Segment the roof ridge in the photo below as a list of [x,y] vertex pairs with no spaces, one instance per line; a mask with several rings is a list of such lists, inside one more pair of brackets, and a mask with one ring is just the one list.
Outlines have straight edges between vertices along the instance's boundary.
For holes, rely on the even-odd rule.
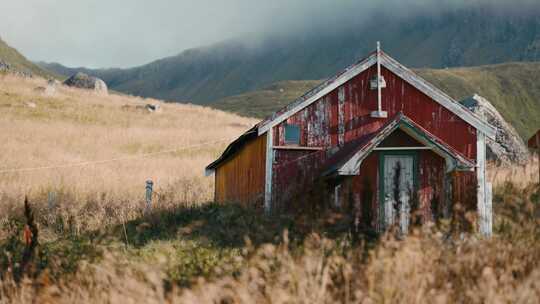
[[[439,93],[453,102],[462,108],[467,111],[473,116],[474,116],[479,120],[484,121],[482,117],[473,112],[463,105],[456,99],[447,94],[446,92],[436,86],[425,79],[417,73],[402,64],[394,58],[388,54],[382,51],[381,50],[381,55],[392,61],[406,71],[414,75],[420,81],[425,85],[433,89],[438,91],[438,93]],[[474,97],[478,94],[474,93]]]

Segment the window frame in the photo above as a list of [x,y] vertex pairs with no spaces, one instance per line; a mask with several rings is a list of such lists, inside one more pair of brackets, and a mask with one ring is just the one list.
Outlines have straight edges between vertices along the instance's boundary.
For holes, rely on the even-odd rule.
[[[300,146],[301,144],[301,133],[300,126],[295,124],[291,124],[285,123],[284,126],[283,130],[284,134],[284,143],[285,145],[296,146]],[[294,130],[293,139],[291,139],[291,131]]]

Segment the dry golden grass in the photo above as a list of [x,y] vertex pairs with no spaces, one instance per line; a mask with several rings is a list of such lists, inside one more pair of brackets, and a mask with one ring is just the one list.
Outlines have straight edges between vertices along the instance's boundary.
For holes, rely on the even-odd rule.
[[514,166],[509,165],[503,166],[497,166],[492,164],[488,165],[487,171],[488,175],[488,180],[492,183],[494,187],[500,186],[508,182],[515,184],[521,187],[524,187],[532,183],[537,183],[539,180],[539,172],[538,155],[531,155],[529,161],[525,165],[521,166],[516,165]]
[[538,191],[537,187],[516,188],[512,186],[501,193],[504,203],[499,201],[496,207],[498,214],[495,222],[496,234],[492,239],[479,238],[474,235],[452,235],[429,225],[417,229],[405,239],[397,240],[388,235],[367,254],[363,246],[350,246],[346,243],[322,238],[315,234],[308,237],[301,248],[291,249],[286,232],[280,245],[264,245],[255,249],[248,244],[243,250],[249,253],[240,258],[244,266],[240,274],[226,276],[211,280],[199,279],[189,290],[166,285],[168,277],[162,263],[134,263],[122,255],[110,253],[97,264],[83,263],[75,275],[54,284],[43,276],[35,280],[26,280],[18,287],[10,280],[0,281],[0,304],[3,290],[5,298],[14,303],[38,302],[43,303],[213,303],[538,303],[540,299],[540,221],[531,212],[531,198]]
[[[538,165],[534,159],[524,168],[489,168],[489,178],[494,184],[494,238],[485,239],[473,234],[452,234],[448,222],[420,227],[403,240],[396,240],[389,234],[376,244],[355,244],[346,236],[332,240],[313,234],[300,243],[289,242],[287,234],[273,244],[234,246],[232,242],[255,230],[259,236],[271,228],[272,219],[248,216],[224,205],[205,209],[180,209],[187,204],[197,204],[211,199],[213,190],[212,179],[202,177],[202,168],[224,148],[223,144],[136,159],[82,167],[0,174],[0,303],[361,303],[540,303],[540,230],[537,175]],[[138,110],[134,106],[157,101],[117,95],[104,96],[62,87],[53,97],[39,96],[32,88],[45,85],[42,79],[20,79],[7,76],[0,79],[0,141],[0,170],[65,164],[130,157],[237,136],[256,121],[197,106],[163,104],[163,113],[151,114]],[[15,283],[18,258],[24,245],[21,240],[22,225],[21,204],[24,195],[29,195],[40,231],[39,255],[34,260],[35,271],[31,271],[19,283]],[[156,182],[158,192],[156,208],[148,214],[143,214],[144,181],[150,177]],[[186,287],[175,280],[187,274],[204,275]],[[49,192],[54,192],[56,206],[50,209],[47,202]],[[30,101],[36,104],[35,109],[24,105]]]
[[[31,200],[46,204],[50,192],[54,194],[55,200],[69,208],[79,209],[84,201],[94,200],[117,204],[142,204],[145,182],[149,177],[153,180],[157,193],[166,192],[184,202],[197,203],[211,200],[213,195],[213,177],[204,177],[204,167],[220,153],[228,142],[254,124],[253,120],[199,106],[162,103],[156,100],[112,94],[104,96],[88,91],[59,86],[53,96],[42,95],[34,88],[47,85],[44,79],[24,79],[11,76],[0,76],[0,170],[49,166],[59,166],[120,158],[134,158],[125,160],[82,166],[53,169],[0,173],[0,217],[5,216],[13,205],[20,205],[26,194]],[[145,157],[138,157],[143,154],[219,141],[224,141],[199,147]],[[150,113],[137,107],[148,103],[161,103],[161,113]]]
[[[3,113],[0,117],[1,141],[0,153],[2,169],[61,165],[131,156],[219,140],[226,140],[220,144],[133,160],[72,168],[3,174],[2,191],[10,195],[26,193],[40,187],[56,187],[67,184],[79,193],[108,192],[112,189],[126,199],[131,199],[139,193],[147,178],[153,178],[158,186],[172,183],[179,179],[201,177],[205,165],[215,157],[227,142],[253,124],[252,120],[197,106],[161,103],[162,113],[150,114],[142,110],[137,110],[134,106],[160,101],[116,95],[102,96],[90,92],[63,87],[52,97],[36,96],[33,88],[43,84],[41,80],[25,80],[6,76],[0,79],[0,107]],[[36,108],[25,107],[25,102],[35,102]],[[212,191],[209,186],[208,193]]]

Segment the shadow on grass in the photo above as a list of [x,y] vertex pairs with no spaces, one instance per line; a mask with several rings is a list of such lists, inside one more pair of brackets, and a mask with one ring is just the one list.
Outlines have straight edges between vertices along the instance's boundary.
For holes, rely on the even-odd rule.
[[[282,242],[284,230],[288,230],[288,238],[291,248],[301,248],[307,236],[315,232],[324,237],[343,240],[350,239],[348,219],[334,214],[316,219],[308,216],[284,214],[276,215],[266,215],[260,210],[243,207],[237,204],[223,204],[209,203],[191,207],[183,206],[157,208],[145,215],[122,224],[118,224],[106,230],[90,231],[77,235],[65,232],[52,241],[41,242],[38,248],[38,254],[33,262],[34,267],[29,275],[35,277],[46,271],[49,276],[54,279],[76,271],[81,261],[93,262],[102,258],[103,250],[118,249],[122,251],[127,238],[128,248],[127,252],[129,256],[152,260],[155,252],[161,246],[172,249],[171,264],[167,270],[171,281],[186,286],[190,284],[192,278],[199,276],[212,276],[217,266],[221,267],[225,264],[234,264],[235,258],[242,252],[247,240],[254,247],[268,243],[278,244]],[[10,238],[0,241],[0,268],[5,269],[10,268],[15,270],[20,261],[20,255],[25,245],[20,235],[24,225],[21,221],[15,221]],[[231,272],[240,268],[237,264]],[[155,241],[164,241],[161,245]]]
[[31,262],[31,267],[22,273],[21,264],[26,245],[18,232],[23,230],[24,225],[18,222],[13,222],[13,232],[9,238],[0,241],[0,281],[6,275],[10,273],[14,275],[18,275],[23,274],[30,277],[36,277],[46,270],[49,278],[57,278],[66,273],[72,273],[76,271],[81,260],[85,260],[91,262],[102,257],[102,251],[100,247],[96,245],[95,233],[90,233],[77,236],[72,234],[56,238],[54,241],[44,241],[39,243],[36,254]]
[[[145,246],[148,242],[156,240],[186,239],[191,240],[205,240],[216,246],[223,248],[239,248],[244,246],[247,238],[255,246],[265,243],[276,243],[281,242],[284,230],[288,230],[289,242],[294,243],[301,243],[307,235],[313,232],[317,232],[329,237],[338,237],[347,233],[348,225],[341,223],[330,227],[322,225],[319,221],[314,221],[301,217],[288,214],[274,215],[266,215],[259,210],[243,207],[237,204],[222,204],[210,203],[198,206],[159,210],[155,210],[143,217],[129,222],[125,225],[128,241],[131,246],[140,247]],[[124,226],[120,225],[115,228],[115,234],[123,233]]]

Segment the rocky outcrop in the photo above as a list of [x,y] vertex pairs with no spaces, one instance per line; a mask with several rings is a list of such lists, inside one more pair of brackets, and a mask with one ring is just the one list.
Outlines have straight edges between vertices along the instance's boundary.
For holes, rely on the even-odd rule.
[[79,72],[69,78],[65,82],[64,80],[64,85],[79,88],[93,90],[99,93],[105,94],[109,93],[108,92],[107,86],[104,81],[98,78]]
[[33,77],[33,75],[31,72],[20,70],[15,68],[9,63],[2,60],[0,60],[0,73],[7,73],[12,74],[21,77]]
[[12,69],[11,68],[10,64],[1,60],[0,61],[0,72],[8,72]]
[[513,163],[524,164],[528,159],[528,151],[523,141],[515,130],[500,114],[488,100],[476,94],[475,95],[460,101],[460,103],[481,117],[497,129],[496,141],[488,139],[486,142],[487,146],[487,156],[489,160],[495,160],[504,163]]

